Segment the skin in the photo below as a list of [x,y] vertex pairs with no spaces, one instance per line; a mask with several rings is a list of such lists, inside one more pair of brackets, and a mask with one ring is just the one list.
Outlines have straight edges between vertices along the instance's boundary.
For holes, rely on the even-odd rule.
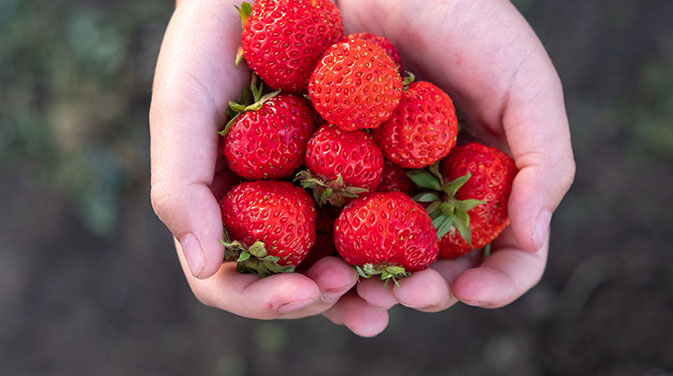
[[510,153],[519,169],[509,203],[510,225],[492,245],[492,254],[484,262],[479,251],[454,260],[442,260],[383,291],[381,281],[363,280],[351,291],[356,282],[355,272],[336,257],[323,258],[305,273],[277,275],[263,279],[236,273],[232,264],[221,264],[224,250],[217,240],[222,238],[221,218],[217,199],[235,182],[219,156],[217,131],[224,124],[227,101],[236,99],[250,75],[245,67],[234,68],[233,63],[241,26],[232,2],[217,0],[179,0],[165,35],[157,65],[150,114],[152,187],[151,196],[154,209],[175,237],[178,256],[193,293],[204,304],[247,317],[265,319],[296,318],[320,314],[362,336],[375,336],[386,328],[389,308],[399,304],[426,312],[439,312],[458,302],[493,309],[513,302],[537,283],[545,270],[549,245],[549,220],[573,181],[575,169],[561,83],[551,61],[532,29],[507,0],[400,1],[384,0],[338,0],[346,32],[371,32],[387,36],[398,47],[406,69],[446,90],[464,114],[467,130],[482,142]]

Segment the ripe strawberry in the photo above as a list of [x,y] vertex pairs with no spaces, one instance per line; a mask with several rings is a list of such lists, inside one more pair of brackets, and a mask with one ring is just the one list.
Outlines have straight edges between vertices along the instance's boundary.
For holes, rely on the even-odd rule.
[[421,168],[432,164],[445,157],[456,144],[458,129],[458,123],[454,106],[449,96],[436,86],[428,82],[413,82],[403,94],[399,105],[395,110],[391,118],[373,131],[374,138],[386,157],[394,163],[405,168]]
[[322,258],[328,256],[333,256],[337,254],[334,244],[333,236],[334,226],[334,222],[336,218],[336,214],[326,208],[317,208],[316,229],[316,240],[314,245],[304,260],[300,264],[299,269],[303,270],[307,270],[316,262]]
[[280,94],[264,101],[258,108],[249,111],[236,118],[224,136],[222,147],[222,152],[226,159],[229,169],[238,175],[249,180],[268,179],[280,179],[291,175],[302,164],[304,152],[309,138],[314,131],[313,118],[313,112],[303,97],[289,94]]
[[398,69],[398,72],[401,76],[403,73],[402,64],[400,56],[397,50],[390,40],[382,36],[376,34],[363,32],[365,33],[359,33],[347,35],[345,39],[358,39],[366,41],[375,45],[383,49],[386,53],[393,61],[397,65]]
[[407,176],[407,171],[384,158],[384,164],[380,182],[376,190],[378,192],[398,191],[406,194],[410,196],[414,194],[415,188],[413,181]]
[[423,270],[437,258],[439,245],[431,219],[423,207],[401,192],[387,192],[383,193],[373,193],[352,202],[343,209],[334,226],[334,240],[337,251],[347,263],[356,267],[360,275],[367,278],[377,274],[384,280],[401,278],[409,276],[411,272]]
[[343,206],[347,198],[353,198],[366,191],[372,191],[378,186],[383,168],[383,156],[369,134],[363,131],[346,132],[329,125],[322,125],[308,142],[304,162],[308,170],[298,174],[297,178],[302,181],[303,188],[312,188],[317,201],[323,204],[327,202],[337,206]]
[[242,20],[244,25],[241,35],[242,48],[246,63],[254,71],[271,87],[293,93],[301,93],[306,91],[309,76],[318,61],[327,48],[342,39],[344,34],[341,17],[335,5],[330,0],[256,0],[251,9],[249,4],[243,3],[240,10]]
[[236,186],[224,197],[221,203],[222,216],[225,232],[226,261],[238,261],[238,270],[242,272],[253,272],[263,276],[281,272],[291,272],[305,258],[315,241],[316,210],[310,196],[302,189],[287,182],[269,181],[245,182]]
[[331,46],[320,60],[309,80],[309,95],[318,113],[330,123],[346,131],[351,131],[364,128],[375,128],[390,117],[400,100],[402,89],[402,81],[395,64],[381,48],[362,40],[347,40]]
[[440,258],[450,258],[460,256],[473,249],[483,247],[491,243],[509,223],[507,207],[513,180],[517,172],[514,162],[510,157],[496,149],[477,143],[471,143],[455,148],[443,162],[441,175],[436,164],[431,169],[433,176],[423,171],[418,171],[410,175],[417,184],[425,188],[433,188],[442,194],[426,192],[416,196],[417,201],[432,202],[427,209],[433,219],[440,238]]

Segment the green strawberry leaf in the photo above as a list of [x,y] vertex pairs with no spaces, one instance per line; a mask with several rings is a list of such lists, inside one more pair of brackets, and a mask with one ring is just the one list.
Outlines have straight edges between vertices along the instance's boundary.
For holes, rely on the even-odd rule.
[[248,252],[252,255],[258,258],[262,258],[267,256],[267,251],[266,251],[264,243],[260,241],[256,241],[249,249]]
[[235,6],[239,14],[241,21],[242,25],[242,29],[246,24],[251,14],[252,10],[252,6],[250,3],[246,2],[242,2],[240,8],[239,6]]
[[235,60],[234,63],[237,68],[241,61],[244,61],[244,51],[242,47],[243,46],[239,46],[237,50],[237,52],[235,56]]
[[437,191],[441,191],[442,189],[439,181],[436,177],[424,170],[413,170],[407,172],[407,176],[418,186],[421,188],[431,189]]
[[475,199],[469,199],[465,200],[456,200],[454,204],[456,210],[461,211],[466,213],[468,212],[477,206],[486,203],[486,201],[479,200]]
[[457,191],[469,180],[471,176],[471,172],[468,171],[466,174],[444,185],[442,190],[450,197],[454,197]]
[[427,203],[430,202],[434,202],[440,200],[440,198],[436,193],[432,192],[423,192],[414,196],[412,199],[417,202]]
[[236,262],[240,262],[239,263],[247,260],[250,259],[251,255],[250,253],[243,251],[242,251],[239,256]]
[[445,178],[439,169],[439,162],[437,162],[429,166],[429,169],[430,173],[436,177],[440,183],[441,186],[444,186],[446,182],[445,183]]
[[437,229],[437,231],[438,239],[442,239],[443,236],[447,234],[453,225],[456,217],[455,218],[455,215],[447,218],[447,220],[442,223]]
[[415,78],[415,76],[412,72],[408,71],[405,71],[404,73],[404,77],[402,81],[403,90],[407,90],[409,85],[410,85],[414,82]]
[[484,248],[483,257],[482,262],[488,258],[491,254],[491,244],[487,244]]
[[229,104],[230,109],[237,113],[240,113],[245,111],[246,107],[245,105],[230,101]]
[[454,200],[450,200],[440,204],[439,208],[441,212],[445,215],[450,216],[454,214],[455,210]]
[[[441,201],[434,201],[436,202],[432,202],[426,209],[427,213],[431,215],[432,216],[437,210],[441,204]],[[437,212],[441,214],[441,211],[439,211]]]
[[449,218],[450,217],[444,214],[440,214],[440,215],[433,219],[433,227],[436,229],[438,229],[444,224],[442,223],[446,222]]
[[470,219],[468,213],[456,211],[455,214],[456,219],[454,222],[455,226],[459,232],[459,233],[470,247],[473,248],[471,241]]

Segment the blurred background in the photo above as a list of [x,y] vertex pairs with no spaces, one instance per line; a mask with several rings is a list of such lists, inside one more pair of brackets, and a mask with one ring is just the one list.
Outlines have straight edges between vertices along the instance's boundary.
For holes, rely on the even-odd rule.
[[460,305],[439,314],[424,314],[403,308],[392,309],[389,329],[374,339],[362,339],[320,317],[293,321],[260,322],[241,318],[200,305],[190,292],[178,264],[169,233],[154,216],[149,201],[148,111],[153,70],[162,35],[172,10],[171,1],[0,0],[0,375],[138,375],[294,375],[298,374],[451,375],[673,375],[673,260],[671,256],[673,231],[673,0],[624,0],[514,1],[546,45],[564,83],[578,169],[575,183],[553,220],[551,255],[546,273],[539,285],[510,306],[497,310],[483,310]]

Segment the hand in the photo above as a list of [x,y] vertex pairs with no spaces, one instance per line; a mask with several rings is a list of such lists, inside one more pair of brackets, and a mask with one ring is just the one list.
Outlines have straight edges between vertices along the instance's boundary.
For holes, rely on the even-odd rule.
[[[549,244],[549,225],[551,216],[573,181],[575,169],[561,83],[552,63],[534,32],[512,4],[503,0],[401,1],[381,0],[340,0],[338,3],[347,33],[367,31],[387,36],[399,50],[406,68],[446,90],[464,115],[466,128],[483,143],[489,144],[509,153],[514,159],[519,171],[514,181],[509,206],[510,225],[492,245],[492,253],[482,264],[480,252],[475,252],[454,260],[439,260],[428,269],[400,282],[400,287],[383,289],[381,281],[369,280],[360,282],[356,290],[362,299],[361,306],[387,309],[398,303],[427,312],[444,310],[459,300],[470,305],[491,308],[501,307],[515,300],[538,282],[545,268]],[[387,316],[382,314],[353,328],[356,332],[366,328],[368,336],[386,327]],[[325,315],[339,324],[337,305]]]
[[178,255],[189,284],[197,298],[205,304],[246,317],[264,319],[301,317],[318,314],[329,308],[356,283],[356,275],[352,268],[334,257],[321,259],[304,274],[297,273],[272,276],[264,279],[237,273],[232,263],[223,264],[224,247],[217,241],[223,238],[222,221],[217,197],[222,196],[235,181],[225,168],[219,153],[217,131],[224,126],[228,101],[237,99],[243,87],[248,85],[251,73],[244,66],[234,67],[235,54],[240,41],[241,24],[234,6],[240,1],[202,0],[180,2],[167,29],[157,63],[150,114],[151,152],[151,199],[156,213],[175,237]]

